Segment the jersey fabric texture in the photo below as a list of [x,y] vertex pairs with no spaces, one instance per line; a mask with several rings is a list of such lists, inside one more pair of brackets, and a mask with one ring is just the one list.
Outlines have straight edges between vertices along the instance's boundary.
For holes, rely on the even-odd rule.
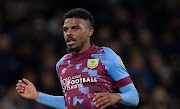
[[[114,51],[107,47],[98,47],[94,45],[92,45],[89,49],[79,54],[74,54],[70,53],[63,56],[57,64],[56,67],[57,73],[60,80],[64,96],[65,106],[68,109],[100,109],[95,106],[93,100],[92,100],[94,97],[94,93],[107,92],[113,93],[114,89],[115,88],[119,88],[123,87],[132,83],[133,84],[128,73],[125,68],[121,59]],[[113,105],[107,108],[108,109],[115,109],[116,107],[117,106]]]

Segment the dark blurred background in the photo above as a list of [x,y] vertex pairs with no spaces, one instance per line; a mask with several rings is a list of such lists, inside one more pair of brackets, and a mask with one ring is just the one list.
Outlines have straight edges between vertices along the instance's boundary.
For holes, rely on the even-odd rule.
[[54,95],[62,95],[60,82],[58,79],[55,66],[57,61],[65,54],[66,45],[65,44],[62,31],[63,17],[64,13],[70,9],[79,7],[80,8],[84,8],[91,12],[95,20],[94,28],[96,29],[91,42],[99,46],[107,46],[111,48],[119,55],[120,55],[140,95],[140,104],[136,107],[130,107],[119,105],[119,108],[130,109],[179,109],[180,101],[180,86],[178,82],[180,78],[180,59],[179,55],[180,25],[180,1],[178,0],[0,0],[0,82],[0,109],[53,109],[30,100],[27,100],[21,97],[16,93],[15,86],[18,80],[24,77],[33,82],[39,91]]

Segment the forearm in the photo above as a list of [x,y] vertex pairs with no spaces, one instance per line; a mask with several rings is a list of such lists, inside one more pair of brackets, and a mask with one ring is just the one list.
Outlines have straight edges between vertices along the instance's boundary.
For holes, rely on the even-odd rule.
[[118,102],[121,103],[128,106],[137,106],[139,102],[139,95],[136,89],[137,88],[135,88],[133,83],[130,84],[119,89],[121,92],[122,93],[117,93],[123,98]]
[[65,104],[64,97],[62,96],[54,96],[46,94],[39,92],[39,95],[37,101],[38,102],[45,105],[55,108],[60,109],[65,109]]

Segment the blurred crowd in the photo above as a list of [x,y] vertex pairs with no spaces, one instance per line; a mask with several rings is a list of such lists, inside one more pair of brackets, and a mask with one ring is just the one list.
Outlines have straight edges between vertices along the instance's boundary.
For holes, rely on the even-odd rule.
[[180,21],[179,17],[180,7],[179,9],[180,4],[179,0],[83,0],[14,0],[0,0],[0,83],[0,109],[53,109],[30,100],[27,100],[21,97],[16,93],[15,86],[19,79],[26,78],[34,83],[38,91],[54,95],[62,95],[61,86],[56,73],[56,63],[66,52],[66,47],[62,31],[63,17],[64,13],[70,9],[79,7],[84,8],[91,12],[95,20],[94,29],[95,27],[95,32],[91,39],[93,44],[100,46],[107,46],[114,50],[122,59],[139,93],[140,99],[140,104],[136,107],[129,107],[118,104],[118,108],[131,109],[180,109],[180,85],[178,85],[178,81],[180,78],[180,59],[179,55],[180,37]]

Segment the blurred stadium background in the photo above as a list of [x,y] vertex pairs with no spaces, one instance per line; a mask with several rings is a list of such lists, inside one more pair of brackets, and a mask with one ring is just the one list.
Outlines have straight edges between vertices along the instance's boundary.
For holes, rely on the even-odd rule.
[[179,109],[180,101],[180,87],[179,83],[180,75],[180,59],[179,55],[180,39],[180,21],[179,16],[180,8],[180,4],[179,0],[0,0],[0,82],[0,109],[53,109],[32,101],[26,100],[16,93],[15,86],[18,80],[24,77],[28,79],[34,83],[38,90],[49,94],[58,95],[62,95],[60,83],[56,74],[56,63],[65,53],[66,46],[63,37],[62,28],[63,21],[62,19],[65,12],[70,9],[79,7],[84,8],[91,12],[95,20],[94,29],[95,27],[95,33],[92,38],[93,43],[99,46],[107,46],[111,48],[119,55],[120,55],[134,83],[140,94],[140,104],[136,107],[128,107],[119,105],[119,108],[130,109]]

